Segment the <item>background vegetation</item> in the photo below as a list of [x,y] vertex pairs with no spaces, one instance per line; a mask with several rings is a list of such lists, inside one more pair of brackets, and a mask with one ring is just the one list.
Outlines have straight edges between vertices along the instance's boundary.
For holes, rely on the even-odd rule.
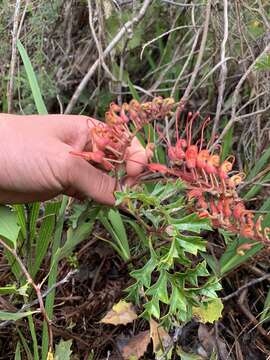
[[[264,0],[218,1],[214,0],[174,1],[169,0],[143,1],[116,0],[90,1],[61,0],[53,1],[11,1],[3,0],[0,5],[0,32],[1,36],[0,59],[0,110],[4,112],[25,113],[58,113],[91,114],[102,120],[111,100],[120,103],[135,98],[145,102],[157,95],[185,100],[189,111],[200,111],[201,119],[209,115],[213,120],[206,136],[222,139],[224,159],[229,153],[236,156],[236,168],[247,175],[244,183],[239,190],[248,208],[262,211],[265,215],[264,226],[270,225],[269,214],[269,135],[270,5]],[[142,280],[143,269],[153,257],[143,228],[120,212],[99,207],[95,204],[80,204],[65,198],[41,204],[33,204],[0,209],[0,235],[16,255],[1,247],[0,270],[0,359],[46,359],[50,338],[41,315],[33,313],[38,309],[35,301],[37,294],[32,289],[14,258],[20,256],[35,284],[41,283],[47,314],[51,319],[57,359],[105,359],[138,358],[138,354],[126,355],[124,348],[136,348],[136,344],[146,343],[145,353],[139,354],[146,359],[267,359],[270,353],[269,318],[269,250],[258,245],[240,255],[237,250],[247,239],[216,232],[208,232],[206,224],[202,235],[204,240],[197,249],[197,259],[202,265],[195,276],[214,276],[224,288],[219,291],[219,284],[213,287],[224,304],[223,316],[213,324],[203,324],[182,315],[189,305],[196,306],[185,298],[180,309],[181,317],[175,315],[179,309],[174,308],[173,316],[162,321],[163,330],[170,338],[159,353],[153,340],[149,346],[143,335],[149,328],[147,316],[136,320],[133,324],[113,326],[99,322],[117,301],[127,295],[123,291],[130,285]],[[146,309],[157,319],[156,307],[151,302],[157,294],[166,303],[166,293],[159,293],[160,286],[148,291],[146,303],[138,303],[137,314]],[[153,267],[149,273],[151,281],[158,283],[160,267]],[[145,208],[154,190],[147,188]],[[160,254],[169,256],[170,248],[165,246]],[[161,200],[159,210],[164,216],[165,210]],[[168,309],[164,306],[161,310],[163,316]]]

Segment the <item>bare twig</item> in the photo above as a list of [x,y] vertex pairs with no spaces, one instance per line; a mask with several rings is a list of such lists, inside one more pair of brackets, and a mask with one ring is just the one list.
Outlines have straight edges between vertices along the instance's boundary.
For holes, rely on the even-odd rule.
[[201,34],[201,31],[199,30],[196,35],[193,43],[192,48],[177,78],[174,84],[173,88],[171,92],[171,97],[174,97],[177,87],[185,70],[189,63],[192,57],[193,56],[196,49],[199,38]]
[[223,0],[223,4],[224,24],[224,35],[221,46],[221,53],[220,57],[221,63],[221,67],[219,79],[218,98],[215,117],[214,120],[212,131],[212,135],[211,136],[212,142],[214,141],[216,132],[218,128],[221,110],[223,103],[224,92],[226,83],[227,71],[227,62],[225,61],[226,55],[226,45],[228,38],[228,2],[227,0]]
[[18,31],[19,21],[19,17],[21,4],[21,0],[16,0],[14,15],[13,25],[12,36],[12,52],[11,56],[10,69],[8,87],[7,95],[8,105],[8,112],[11,113],[13,108],[13,96],[14,80],[16,63],[17,47]]
[[[103,59],[110,54],[110,53],[118,43],[133,25],[138,24],[142,19],[153,0],[145,0],[138,14],[124,24],[117,34],[109,44],[106,48],[103,53]],[[65,111],[65,115],[66,114],[70,113],[76,104],[79,97],[82,92],[100,64],[100,56],[90,68],[84,77],[74,93]]]
[[180,3],[175,1],[169,0],[162,0],[163,2],[174,5],[182,7],[196,7],[205,6],[205,4],[204,3],[194,4],[184,3]]
[[228,131],[237,119],[236,113],[236,109],[239,97],[240,89],[241,91],[242,86],[249,75],[252,71],[255,65],[259,60],[265,54],[270,50],[270,43],[269,43],[260,54],[252,63],[247,70],[242,76],[236,87],[232,96],[232,104],[231,117],[228,123],[227,123],[219,137],[213,145],[214,146],[222,140]]
[[203,57],[207,39],[211,9],[211,1],[213,0],[208,0],[206,8],[205,18],[204,27],[199,53],[197,59],[193,72],[192,76],[188,85],[181,99],[180,103],[184,103],[186,102],[188,98],[194,83],[198,74],[199,70]]
[[250,311],[246,305],[244,303],[246,299],[247,291],[247,289],[244,289],[242,293],[237,302],[241,310],[244,314],[257,329],[260,334],[265,337],[269,342],[270,340],[270,336],[265,329],[261,326],[256,318]]
[[270,274],[269,273],[264,275],[259,278],[252,280],[244,285],[240,287],[234,292],[222,298],[222,301],[227,301],[232,298],[236,296],[239,296],[242,291],[247,288],[255,285],[265,280],[270,278]]
[[104,60],[104,55],[103,50],[99,41],[97,37],[93,22],[93,12],[91,2],[91,0],[88,0],[89,18],[89,24],[93,38],[97,48],[99,56],[99,61],[103,68],[106,73],[115,81],[117,80],[108,68]]
[[[42,293],[41,296],[43,298],[47,297],[51,292],[60,286],[70,281],[71,277],[72,279],[74,275],[78,273],[78,270],[72,270],[74,271],[70,271],[64,278],[57,282],[51,287]],[[39,304],[39,300],[37,299],[36,299],[30,303],[25,304],[19,309],[18,313],[20,313],[34,306],[35,305]],[[9,325],[9,324],[13,322],[11,321],[7,320],[9,321],[4,321],[0,323],[0,328],[3,328]]]
[[186,28],[194,28],[194,27],[189,25],[185,25],[183,26],[179,26],[171,29],[163,33],[151,40],[145,43],[142,47],[142,49],[140,55],[140,59],[142,59],[143,53],[146,47],[153,43],[159,39],[175,31]]

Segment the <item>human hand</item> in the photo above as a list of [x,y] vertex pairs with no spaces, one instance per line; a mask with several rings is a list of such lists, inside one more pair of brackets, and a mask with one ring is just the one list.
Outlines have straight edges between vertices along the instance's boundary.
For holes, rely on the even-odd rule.
[[[28,116],[0,114],[0,141],[1,145],[0,160],[0,203],[19,203],[48,200],[60,194],[65,194],[79,199],[92,198],[99,202],[112,205],[115,200],[113,194],[116,184],[115,179],[92,166],[83,159],[70,155],[70,151],[90,151],[90,133],[89,128],[98,121],[85,116],[75,115],[34,115]],[[137,139],[134,139],[127,153],[127,174],[134,176],[139,175],[147,161],[147,156]]]

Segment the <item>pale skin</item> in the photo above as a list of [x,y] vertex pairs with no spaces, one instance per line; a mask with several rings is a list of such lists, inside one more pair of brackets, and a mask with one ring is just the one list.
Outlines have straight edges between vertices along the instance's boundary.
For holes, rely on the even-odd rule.
[[[1,146],[0,157],[0,203],[6,204],[23,203],[49,200],[60,194],[64,194],[80,199],[92,199],[108,205],[113,205],[115,201],[114,194],[116,187],[116,180],[82,159],[71,155],[69,151],[91,151],[90,127],[98,121],[85,116],[77,115],[34,115],[28,116],[20,115],[0,114],[0,142]],[[133,177],[139,175],[147,161],[146,152],[135,138],[127,152],[128,156],[126,167],[131,183]]]

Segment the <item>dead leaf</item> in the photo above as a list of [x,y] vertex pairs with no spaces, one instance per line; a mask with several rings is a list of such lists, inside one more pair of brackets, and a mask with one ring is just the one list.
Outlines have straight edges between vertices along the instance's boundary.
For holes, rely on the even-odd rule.
[[150,336],[152,340],[153,344],[153,349],[156,354],[160,349],[164,349],[167,348],[171,341],[171,338],[164,328],[158,324],[155,320],[151,319],[150,322]]
[[134,310],[133,307],[132,303],[128,303],[124,300],[120,300],[118,303],[113,306],[112,310],[110,310],[107,314],[100,322],[102,323],[109,324],[118,325],[120,324],[125,325],[137,319],[137,315]]
[[150,342],[150,334],[149,330],[145,330],[147,331],[141,332],[129,340],[126,344],[122,349],[121,352],[124,360],[129,360],[133,358],[138,359],[140,359],[144,354],[145,353]]
[[231,358],[229,355],[225,342],[218,337],[213,331],[213,329],[209,331],[209,329],[206,325],[202,324],[201,323],[198,329],[198,337],[203,348],[207,354],[209,359],[212,354],[217,353],[217,345],[218,347],[218,351],[220,360],[231,360]]

